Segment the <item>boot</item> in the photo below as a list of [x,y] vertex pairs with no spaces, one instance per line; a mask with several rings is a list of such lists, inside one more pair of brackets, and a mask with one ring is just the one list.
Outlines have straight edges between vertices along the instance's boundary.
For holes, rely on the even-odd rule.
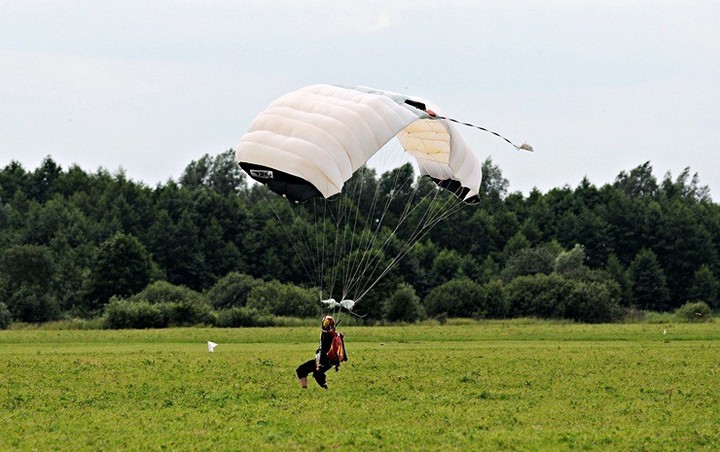
[[298,378],[301,385],[302,389],[307,389],[307,377]]

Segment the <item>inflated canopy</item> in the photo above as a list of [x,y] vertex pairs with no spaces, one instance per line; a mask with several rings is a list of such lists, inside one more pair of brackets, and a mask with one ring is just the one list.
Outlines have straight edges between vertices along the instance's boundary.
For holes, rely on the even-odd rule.
[[254,179],[265,184],[272,190],[294,201],[302,202],[317,196],[328,198],[341,192],[344,183],[393,137],[397,137],[403,148],[414,157],[422,175],[429,176],[440,186],[452,192],[469,204],[476,203],[482,176],[481,164],[449,121],[437,117],[441,113],[435,105],[423,99],[364,87],[347,87],[319,84],[302,88],[278,98],[254,119],[236,150],[236,161]]

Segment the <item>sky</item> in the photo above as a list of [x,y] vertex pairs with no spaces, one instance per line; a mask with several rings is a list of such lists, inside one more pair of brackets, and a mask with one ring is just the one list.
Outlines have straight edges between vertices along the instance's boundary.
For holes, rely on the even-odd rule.
[[275,98],[306,85],[324,83],[367,86],[423,97],[440,106],[449,116],[494,130],[518,143],[529,142],[536,152],[520,152],[494,136],[466,127],[460,133],[481,159],[490,157],[510,183],[510,192],[575,187],[585,178],[598,187],[613,181],[617,176],[649,161],[659,181],[669,172],[674,178],[688,166],[709,189],[714,202],[720,199],[720,165],[715,156],[720,137],[720,2],[713,0],[479,1],[459,0],[326,1],[306,0],[124,0],[120,3],[101,0],[0,0],[0,168],[15,160],[34,171],[48,155],[65,169],[74,164],[91,173],[103,168],[151,186],[178,179],[186,165],[206,154],[214,155],[235,147],[255,116]]

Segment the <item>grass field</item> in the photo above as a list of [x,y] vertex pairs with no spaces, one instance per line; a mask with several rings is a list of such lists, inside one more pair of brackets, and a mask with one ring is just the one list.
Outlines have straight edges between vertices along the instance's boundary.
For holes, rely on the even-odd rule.
[[[314,354],[319,332],[317,328],[219,329],[183,329],[128,331],[59,331],[37,330],[0,331],[0,450],[61,450],[171,449],[192,450],[318,449],[485,450],[591,449],[608,450],[720,450],[720,323],[656,325],[644,324],[592,325],[512,321],[390,327],[344,327],[350,360],[338,373],[330,372],[328,392],[312,384],[302,392],[293,374],[296,366]],[[207,352],[207,340],[219,343],[214,353]]]

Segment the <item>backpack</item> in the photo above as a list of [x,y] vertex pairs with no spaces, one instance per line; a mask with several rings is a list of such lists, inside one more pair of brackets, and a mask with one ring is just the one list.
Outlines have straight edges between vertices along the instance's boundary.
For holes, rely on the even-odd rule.
[[344,343],[344,335],[339,332],[335,332],[330,348],[327,353],[328,360],[337,365],[341,362],[347,361]]

